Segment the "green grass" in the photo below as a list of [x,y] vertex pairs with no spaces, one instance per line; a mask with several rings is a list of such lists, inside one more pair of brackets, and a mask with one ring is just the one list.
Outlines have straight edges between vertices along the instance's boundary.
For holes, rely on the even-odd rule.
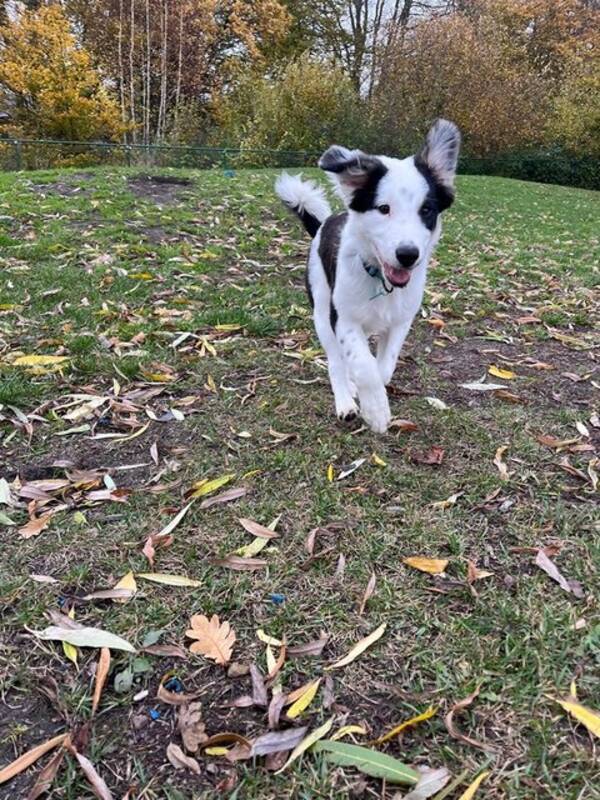
[[[546,696],[566,693],[575,678],[582,703],[599,709],[599,622],[595,600],[600,535],[593,481],[567,473],[560,461],[565,458],[585,476],[596,471],[599,436],[592,417],[597,377],[597,303],[600,197],[597,193],[484,177],[461,177],[432,270],[422,316],[413,328],[393,385],[392,414],[419,425],[412,434],[393,430],[384,437],[339,426],[302,287],[307,239],[273,198],[273,172],[163,172],[192,179],[168,205],[133,195],[126,179],[140,171],[105,169],[0,176],[0,478],[28,480],[63,476],[65,459],[78,468],[108,470],[115,484],[133,489],[128,501],[60,511],[41,535],[25,541],[14,527],[0,527],[2,612],[0,768],[31,746],[90,719],[95,652],[82,649],[77,671],[59,647],[32,637],[64,598],[76,598],[76,619],[123,635],[139,646],[150,629],[183,646],[191,613],[217,614],[231,622],[238,636],[233,658],[265,666],[264,647],[254,635],[258,627],[295,645],[327,632],[331,638],[322,657],[285,662],[281,678],[288,691],[311,679],[382,622],[388,623],[385,637],[351,666],[333,673],[336,705],[325,711],[321,693],[300,720],[313,727],[335,714],[337,724],[366,724],[369,740],[434,703],[440,711],[385,749],[406,763],[445,766],[454,774],[493,770],[479,796],[507,800],[592,798],[598,777],[591,737]],[[247,679],[232,680],[204,659],[151,658],[152,672],[140,674],[131,693],[116,694],[113,675],[127,666],[129,657],[113,652],[113,669],[85,751],[118,797],[135,784],[141,798],[218,797],[218,781],[236,772],[237,798],[393,797],[395,789],[309,755],[278,777],[256,764],[200,756],[201,777],[174,771],[164,755],[170,739],[178,742],[173,710],[154,699],[161,676],[174,669],[188,692],[201,692],[208,733],[232,730],[251,737],[267,729],[262,709],[227,709],[224,703],[250,690]],[[186,590],[143,583],[129,604],[80,601],[87,592],[111,587],[127,570],[149,571],[140,545],[174,516],[193,482],[226,473],[249,492],[238,502],[201,511],[196,503],[176,530],[174,544],[157,552],[155,571],[193,575],[203,586]],[[143,434],[125,442],[89,438],[113,427],[102,411],[87,421],[95,430],[56,436],[83,423],[62,419],[67,394],[113,395],[116,380],[120,397],[162,387],[133,410],[114,410]],[[269,568],[250,573],[228,571],[209,563],[251,541],[236,519],[245,516],[266,524],[280,514],[280,537],[263,553]],[[555,561],[567,578],[582,581],[586,598],[577,601],[549,579],[521,549],[562,542]],[[492,364],[517,373],[507,384],[520,403],[461,390],[460,383],[479,380]],[[443,713],[480,685],[480,696],[457,720],[462,731],[495,747],[491,755],[449,737]],[[81,800],[94,797],[71,759],[57,778],[57,796]],[[69,360],[61,372],[32,375],[12,362],[22,354],[65,355]],[[450,559],[447,579],[433,579],[402,564],[411,554]],[[343,526],[317,537],[317,558],[309,562],[304,543],[310,529],[336,521]],[[0,788],[0,798],[24,796],[32,780],[31,770]],[[469,589],[465,582],[468,558],[494,574]],[[338,473],[357,457],[368,461],[345,481],[327,481],[328,464]],[[537,442],[540,434],[581,441],[560,453]],[[435,468],[414,461],[433,445],[444,448],[444,461]],[[378,583],[362,617],[356,611],[372,570]],[[185,420],[155,421],[145,413],[148,406],[159,417],[175,406]],[[503,482],[493,457],[502,445],[510,476]],[[6,511],[20,527],[28,518],[24,506]],[[424,400],[427,395],[444,399],[450,410],[437,411]],[[432,504],[458,493],[460,498],[446,510]],[[31,573],[56,577],[55,585],[31,581]],[[152,376],[171,370],[174,381],[154,384]],[[67,183],[83,189],[67,197],[55,192]],[[19,425],[19,414],[31,414],[32,432]],[[132,695],[148,687],[149,698],[133,704]],[[157,442],[161,465],[154,465],[149,448]],[[427,323],[434,316],[446,322],[442,331]],[[273,605],[271,593],[285,594],[284,605]],[[341,554],[347,563],[342,576],[335,571]],[[282,442],[273,431],[297,436]]]

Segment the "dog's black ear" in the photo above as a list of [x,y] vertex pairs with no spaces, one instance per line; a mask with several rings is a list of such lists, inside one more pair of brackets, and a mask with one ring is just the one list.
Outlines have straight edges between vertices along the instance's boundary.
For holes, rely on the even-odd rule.
[[345,202],[353,209],[359,211],[364,211],[371,207],[374,200],[377,184],[380,179],[387,172],[387,168],[379,158],[366,154],[359,150],[351,150],[338,145],[332,145],[320,158],[318,164],[320,168],[329,173]]
[[416,160],[422,162],[428,167],[439,182],[449,188],[453,188],[461,142],[460,131],[454,123],[444,119],[438,119],[432,126],[427,135],[425,144],[416,157]]

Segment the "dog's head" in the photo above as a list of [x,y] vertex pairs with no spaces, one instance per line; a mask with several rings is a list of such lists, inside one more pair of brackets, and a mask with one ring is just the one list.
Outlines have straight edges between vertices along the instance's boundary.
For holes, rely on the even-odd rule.
[[454,200],[454,182],[460,145],[460,133],[455,124],[439,118],[428,132],[425,144],[417,155],[402,160],[380,156],[374,156],[335,145],[329,148],[319,160],[319,166],[329,173],[349,210],[366,248],[363,257],[376,260],[390,283],[396,286],[405,286],[410,279],[411,271],[428,259],[440,233],[440,215]]

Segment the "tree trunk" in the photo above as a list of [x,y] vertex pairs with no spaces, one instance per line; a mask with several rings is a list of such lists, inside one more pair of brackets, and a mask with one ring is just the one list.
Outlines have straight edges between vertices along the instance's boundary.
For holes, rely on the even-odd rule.
[[135,143],[137,138],[136,123],[136,108],[135,85],[134,63],[135,43],[135,0],[130,0],[130,37],[129,60],[130,103],[130,116],[132,124],[132,142]]
[[[119,95],[122,120],[125,124],[127,122],[127,118],[125,96],[125,79],[123,57],[123,0],[119,0],[119,14],[118,37],[117,47],[118,51],[119,90]],[[123,136],[123,140],[126,141],[126,135],[124,132]]]

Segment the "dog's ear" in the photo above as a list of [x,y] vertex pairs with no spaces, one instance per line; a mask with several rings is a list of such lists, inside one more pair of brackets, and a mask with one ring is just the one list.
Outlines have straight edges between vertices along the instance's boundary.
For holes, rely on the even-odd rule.
[[415,159],[426,164],[439,182],[449,188],[453,188],[461,141],[460,131],[454,123],[444,119],[438,119],[432,126],[427,135],[425,144]]
[[359,150],[351,150],[338,145],[333,145],[324,152],[318,162],[319,167],[330,174],[330,176],[339,189],[342,197],[352,207],[353,198],[370,187],[375,188],[377,181],[388,171],[381,160],[376,157],[366,154]]

